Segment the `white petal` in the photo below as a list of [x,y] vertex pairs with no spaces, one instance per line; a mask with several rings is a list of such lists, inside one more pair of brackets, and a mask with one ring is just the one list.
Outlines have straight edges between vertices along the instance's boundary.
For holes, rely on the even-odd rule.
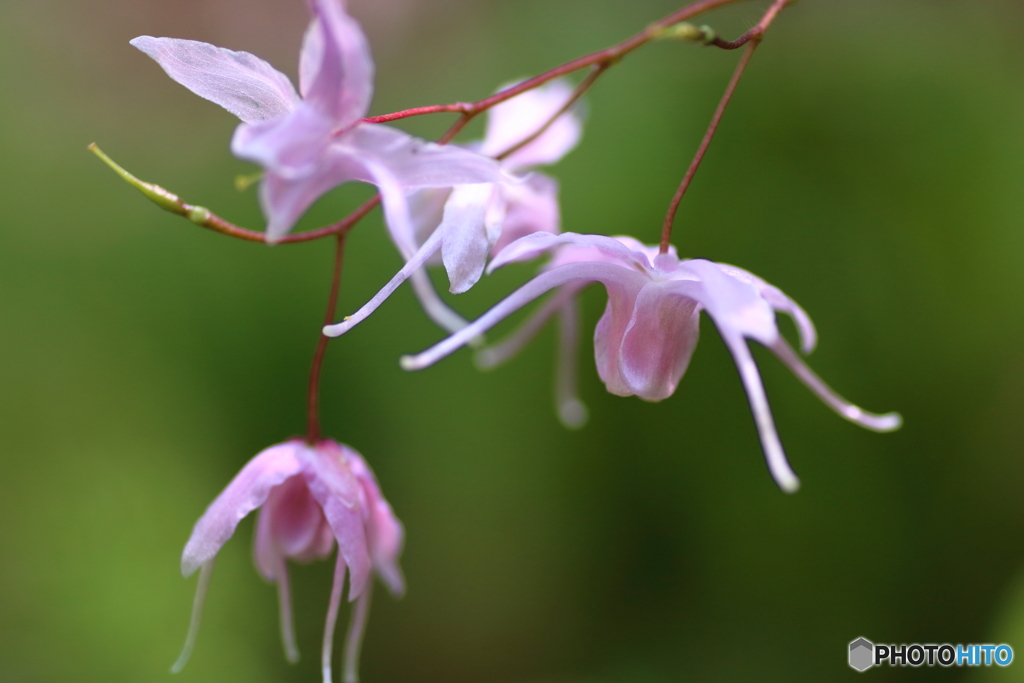
[[813,351],[817,341],[817,334],[814,326],[809,317],[803,309],[779,289],[743,269],[734,266],[723,264],[718,264],[721,269],[733,275],[756,283],[763,298],[776,310],[782,311],[790,315],[796,324],[800,336],[802,352],[807,354]]
[[495,187],[491,184],[456,185],[445,205],[442,222],[436,231],[443,233],[442,250],[442,259],[448,274],[451,292],[455,294],[465,292],[477,282],[482,275],[492,242],[489,238],[486,222],[488,210],[494,196]]
[[799,481],[789,465],[775,426],[757,367],[744,339],[739,335],[720,328],[723,339],[731,352],[745,388],[770,473],[780,488],[787,493],[793,493],[799,489]]
[[560,264],[585,261],[615,263],[642,272],[651,271],[650,260],[645,252],[632,249],[618,238],[601,235],[568,232],[555,235],[547,232],[538,232],[518,239],[507,246],[492,260],[487,269],[488,273],[511,262],[530,259],[556,247],[565,246],[577,247],[581,249],[581,257],[577,259],[569,258],[555,260]]
[[773,310],[762,296],[756,283],[738,277],[718,264],[701,259],[682,261],[677,272],[681,279],[673,283],[679,288],[702,305],[720,330],[754,339],[768,347],[779,337]]
[[247,123],[254,123],[283,116],[299,103],[298,96],[288,78],[261,59],[249,53],[229,50],[198,41],[142,36],[132,39],[131,44],[157,61],[170,77],[196,94],[221,106]]
[[876,414],[868,412],[847,401],[837,394],[810,369],[797,355],[781,336],[769,347],[783,363],[787,365],[799,379],[827,405],[844,418],[861,426],[874,431],[885,432],[899,429],[902,424],[902,418],[898,413]]
[[437,187],[450,187],[461,184],[504,182],[519,182],[503,171],[497,162],[490,158],[454,145],[440,145],[417,138],[395,128],[379,124],[359,124],[340,138],[339,143],[351,146],[361,158],[372,158],[382,163],[404,188]]
[[368,302],[352,315],[345,318],[342,322],[324,327],[323,334],[332,337],[340,336],[348,331],[367,317],[389,297],[401,283],[422,267],[427,260],[440,248],[441,241],[443,234],[437,230],[420,249],[386,285]]
[[572,282],[600,281],[606,283],[619,283],[637,287],[646,277],[622,267],[612,264],[587,262],[566,265],[545,272],[532,279],[471,324],[427,350],[414,356],[404,356],[401,360],[401,366],[407,370],[419,370],[431,365],[485,332],[510,314],[551,289]]

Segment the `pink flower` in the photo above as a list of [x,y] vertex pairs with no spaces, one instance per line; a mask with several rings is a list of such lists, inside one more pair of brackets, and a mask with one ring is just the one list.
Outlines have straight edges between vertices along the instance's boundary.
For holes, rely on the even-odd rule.
[[[776,326],[775,310],[790,314],[797,324],[804,353],[809,353],[817,343],[814,327],[805,312],[781,291],[742,269],[701,259],[680,260],[673,249],[663,255],[629,237],[615,238],[597,235],[535,233],[510,244],[489,264],[491,269],[557,248],[552,263],[540,274],[474,322],[423,353],[401,359],[405,370],[424,369],[484,332],[511,313],[551,289],[562,288],[557,297],[572,297],[578,288],[594,280],[603,284],[608,292],[608,305],[595,330],[594,345],[598,373],[611,393],[622,396],[636,395],[648,401],[660,401],[673,393],[686,370],[698,340],[700,311],[707,311],[732,354],[745,387],[770,472],[783,491],[794,492],[800,484],[785,458],[756,365],[745,341],[751,338],[773,351],[806,386],[842,417],[869,429],[882,432],[899,428],[902,419],[895,413],[875,416],[840,398],[808,368],[780,334]],[[511,352],[499,353],[501,361],[523,345],[530,330],[513,340]],[[535,330],[541,326],[535,320],[528,323]],[[542,312],[554,310],[550,304]]]
[[[534,170],[520,183],[496,182],[474,182],[455,184],[452,188],[419,190],[409,197],[411,220],[407,233],[392,229],[391,235],[407,263],[382,290],[357,312],[340,323],[329,328],[331,337],[341,335],[369,316],[405,279],[410,278],[415,291],[429,317],[450,332],[459,329],[467,323],[446,306],[433,289],[422,266],[438,262],[437,252],[447,272],[452,293],[462,293],[471,288],[481,277],[488,257],[519,237],[539,231],[557,233],[560,228],[557,180]],[[535,133],[560,111],[574,92],[568,81],[556,80],[503,102],[489,111],[485,139],[468,147],[488,156],[498,156]],[[502,160],[501,167],[508,176],[524,173],[537,166],[555,164],[578,143],[583,123],[575,113],[567,112],[556,119],[543,133]]]
[[345,653],[345,682],[354,683],[357,679],[358,653],[368,614],[372,584],[371,570],[377,573],[396,597],[404,592],[404,581],[397,562],[403,544],[403,529],[381,492],[371,470],[360,454],[346,446],[326,439],[312,446],[297,439],[265,449],[246,464],[198,521],[182,555],[182,573],[187,577],[200,568],[195,605],[186,644],[172,671],[179,671],[188,660],[197,635],[203,604],[215,557],[234,532],[239,521],[256,508],[261,508],[255,530],[254,559],[259,572],[269,581],[278,583],[282,638],[288,660],[298,660],[293,627],[286,559],[305,562],[328,557],[336,542],[339,547],[323,642],[322,663],[324,683],[331,682],[331,657],[334,632],[346,570],[349,575],[349,601],[356,601]]
[[405,192],[421,187],[449,187],[461,183],[498,182],[503,177],[495,161],[467,150],[425,142],[394,128],[359,122],[368,110],[372,95],[374,66],[364,34],[338,0],[310,0],[313,16],[301,49],[299,75],[301,99],[286,76],[256,56],[194,41],[143,36],[130,42],[157,61],[172,78],[195,93],[224,107],[244,122],[236,129],[231,148],[237,156],[260,164],[266,169],[259,196],[268,221],[266,241],[279,241],[317,198],[337,185],[355,180],[379,186],[389,229],[405,234],[410,231]]

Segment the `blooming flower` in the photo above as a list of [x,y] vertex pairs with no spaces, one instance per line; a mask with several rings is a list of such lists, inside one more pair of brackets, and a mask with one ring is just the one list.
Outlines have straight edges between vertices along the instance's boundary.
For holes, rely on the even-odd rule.
[[305,562],[328,557],[337,542],[337,558],[324,635],[322,658],[323,683],[330,683],[333,637],[346,570],[349,575],[349,601],[356,601],[345,651],[345,682],[357,681],[358,653],[368,614],[372,584],[370,573],[375,570],[396,597],[404,592],[404,581],[397,563],[403,540],[403,529],[384,497],[371,470],[360,454],[346,446],[326,439],[311,446],[297,439],[265,449],[246,464],[197,522],[182,555],[182,574],[187,577],[199,569],[200,575],[186,646],[172,669],[177,672],[185,665],[195,642],[208,583],[216,554],[232,535],[241,519],[256,508],[261,508],[255,534],[254,557],[257,568],[267,580],[278,584],[283,644],[289,661],[297,660],[286,559]]
[[[557,233],[560,228],[557,180],[534,170],[520,183],[496,182],[474,182],[457,184],[450,189],[425,189],[414,192],[409,199],[411,220],[405,233],[392,229],[391,235],[407,263],[384,288],[356,313],[328,329],[331,337],[343,334],[367,317],[407,278],[411,278],[414,289],[429,317],[450,332],[467,324],[439,299],[422,268],[426,264],[437,262],[437,252],[448,273],[451,293],[464,293],[477,282],[483,273],[487,258],[517,238],[539,231]],[[469,146],[490,157],[502,157],[501,168],[508,176],[522,174],[538,166],[554,164],[578,144],[583,123],[574,112],[560,113],[573,95],[568,81],[556,80],[516,96],[490,109],[484,141]],[[543,132],[534,139],[529,138],[543,128]]]
[[[839,415],[866,428],[882,432],[897,429],[902,421],[897,413],[878,415],[866,412],[837,395],[805,365],[777,330],[774,311],[782,311],[794,317],[805,354],[814,349],[817,333],[805,312],[781,291],[742,269],[701,259],[680,260],[673,249],[664,254],[629,237],[615,238],[597,235],[535,233],[511,243],[489,264],[491,269],[557,248],[553,262],[540,274],[468,326],[419,355],[402,358],[405,370],[426,368],[548,290],[571,288],[594,281],[602,283],[608,292],[608,305],[594,332],[595,358],[599,375],[611,393],[622,396],[636,395],[650,401],[660,401],[673,393],[686,370],[698,339],[700,310],[706,311],[717,327],[735,361],[750,404],[770,472],[783,491],[794,492],[800,484],[788,463],[779,440],[757,368],[745,340],[752,339],[769,348],[804,384]],[[517,349],[525,340],[520,338],[512,346]]]
[[130,42],[157,61],[172,78],[195,93],[224,107],[242,120],[233,137],[232,150],[238,157],[260,163],[266,170],[260,189],[261,204],[267,220],[266,241],[279,241],[317,198],[337,185],[354,179],[379,186],[389,229],[405,235],[410,231],[405,191],[422,187],[449,187],[461,183],[497,182],[503,178],[496,161],[458,147],[435,145],[393,128],[360,122],[370,105],[374,66],[364,34],[338,0],[310,0],[313,16],[300,52],[299,80],[301,99],[286,76],[256,56],[195,41],[141,36]]

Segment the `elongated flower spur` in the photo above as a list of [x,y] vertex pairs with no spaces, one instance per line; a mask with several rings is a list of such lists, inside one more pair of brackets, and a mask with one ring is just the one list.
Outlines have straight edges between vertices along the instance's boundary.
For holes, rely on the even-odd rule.
[[782,490],[793,493],[800,484],[787,461],[773,421],[760,376],[745,339],[753,339],[770,349],[804,384],[839,415],[866,428],[881,432],[897,429],[902,423],[899,414],[872,415],[841,398],[807,367],[778,331],[774,311],[789,313],[797,324],[804,354],[815,347],[816,333],[807,314],[781,291],[742,269],[701,259],[680,260],[673,249],[664,254],[629,237],[614,238],[598,235],[536,233],[513,242],[490,263],[490,269],[556,249],[552,263],[540,274],[468,326],[421,354],[401,359],[406,370],[423,369],[447,355],[527,303],[553,289],[599,281],[608,290],[608,305],[594,332],[595,358],[599,375],[611,393],[622,396],[636,395],[650,401],[661,401],[673,393],[686,370],[698,340],[700,311],[706,311],[715,323],[735,361],[749,401],[770,472]]
[[338,0],[310,0],[313,17],[300,52],[299,80],[301,99],[286,76],[256,56],[195,41],[141,36],[130,42],[158,62],[171,78],[202,97],[222,106],[242,120],[232,139],[232,151],[239,157],[261,164],[266,171],[260,187],[260,201],[267,220],[266,241],[272,243],[282,239],[317,198],[343,182],[362,181],[379,187],[389,228],[405,234],[409,231],[406,191],[424,187],[449,187],[461,183],[495,183],[505,178],[496,161],[462,148],[430,143],[388,126],[359,122],[368,110],[372,96],[374,66],[364,33]]
[[331,665],[334,635],[346,571],[349,578],[349,601],[356,601],[346,644],[344,675],[345,683],[357,683],[358,656],[369,609],[372,586],[371,572],[376,572],[396,597],[404,593],[404,581],[397,563],[403,540],[403,529],[381,492],[372,471],[360,454],[346,446],[326,439],[311,446],[304,441],[294,440],[265,449],[246,464],[198,521],[181,557],[184,577],[201,570],[187,642],[172,671],[179,671],[186,664],[196,640],[202,609],[215,557],[245,515],[260,507],[254,542],[254,560],[261,575],[278,586],[282,638],[287,659],[297,661],[286,559],[304,562],[327,558],[337,543],[336,566],[323,639],[322,666],[324,683],[331,683]]

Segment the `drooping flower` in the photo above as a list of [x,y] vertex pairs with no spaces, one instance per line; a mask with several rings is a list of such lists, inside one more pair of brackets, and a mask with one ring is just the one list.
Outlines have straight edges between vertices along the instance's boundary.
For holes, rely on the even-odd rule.
[[293,624],[286,560],[305,562],[328,557],[337,543],[336,564],[323,641],[322,666],[324,683],[331,683],[331,663],[335,628],[346,572],[349,578],[349,600],[355,603],[345,651],[345,683],[356,683],[359,651],[368,614],[372,585],[371,573],[375,571],[396,597],[404,593],[404,581],[397,563],[403,540],[403,528],[380,491],[376,478],[361,455],[347,446],[325,439],[312,446],[297,439],[267,448],[247,463],[197,522],[182,555],[182,574],[187,577],[199,569],[200,573],[193,613],[185,647],[171,671],[179,671],[189,659],[197,635],[205,596],[216,555],[246,515],[260,507],[254,542],[254,560],[261,575],[278,586],[282,640],[288,660],[298,660]]
[[[511,243],[490,263],[490,269],[556,249],[553,261],[538,275],[474,322],[423,353],[402,359],[403,368],[414,371],[433,364],[532,300],[555,288],[578,287],[590,282],[601,282],[608,292],[608,305],[595,330],[594,343],[598,374],[610,392],[622,396],[636,395],[648,401],[661,401],[673,393],[686,370],[698,340],[700,311],[705,311],[714,322],[733,357],[749,401],[770,472],[783,491],[794,492],[800,484],[787,461],[775,427],[757,367],[745,340],[752,339],[769,348],[804,384],[839,415],[866,428],[881,432],[897,429],[901,423],[899,414],[872,415],[841,398],[808,368],[780,334],[775,322],[775,311],[787,312],[797,324],[804,353],[809,353],[816,344],[816,332],[806,312],[779,290],[741,268],[700,259],[680,260],[673,249],[664,254],[629,237],[615,238],[597,235],[535,233]],[[520,337],[512,346],[515,351],[526,341]],[[534,320],[527,325],[541,326]]]
[[[414,289],[428,315],[449,332],[459,329],[467,324],[438,297],[423,269],[424,265],[438,262],[438,253],[447,273],[452,294],[465,292],[477,282],[483,273],[487,259],[515,239],[538,231],[556,233],[561,229],[557,180],[531,169],[556,163],[576,146],[581,135],[582,121],[572,110],[560,113],[573,95],[573,89],[566,80],[555,80],[509,99],[489,110],[485,139],[468,147],[490,157],[501,157],[501,168],[509,177],[530,172],[520,183],[498,182],[456,184],[451,188],[417,190],[409,198],[411,218],[406,234],[392,229],[391,235],[407,263],[379,293],[353,315],[328,329],[331,337],[343,334],[367,317],[407,278],[411,278]],[[529,139],[546,125],[539,136]]]
[[338,0],[310,0],[313,19],[305,35],[300,55],[299,80],[301,99],[286,76],[256,56],[195,41],[141,36],[130,42],[158,62],[171,78],[199,95],[220,105],[243,120],[234,133],[231,150],[239,157],[261,164],[266,171],[260,187],[260,201],[267,220],[266,241],[279,241],[317,198],[336,186],[352,180],[374,184],[380,189],[389,230],[405,235],[410,231],[406,192],[423,187],[449,187],[461,183],[500,182],[503,177],[496,161],[462,148],[428,143],[391,127],[359,122],[368,110],[372,95],[374,66],[364,33]]

